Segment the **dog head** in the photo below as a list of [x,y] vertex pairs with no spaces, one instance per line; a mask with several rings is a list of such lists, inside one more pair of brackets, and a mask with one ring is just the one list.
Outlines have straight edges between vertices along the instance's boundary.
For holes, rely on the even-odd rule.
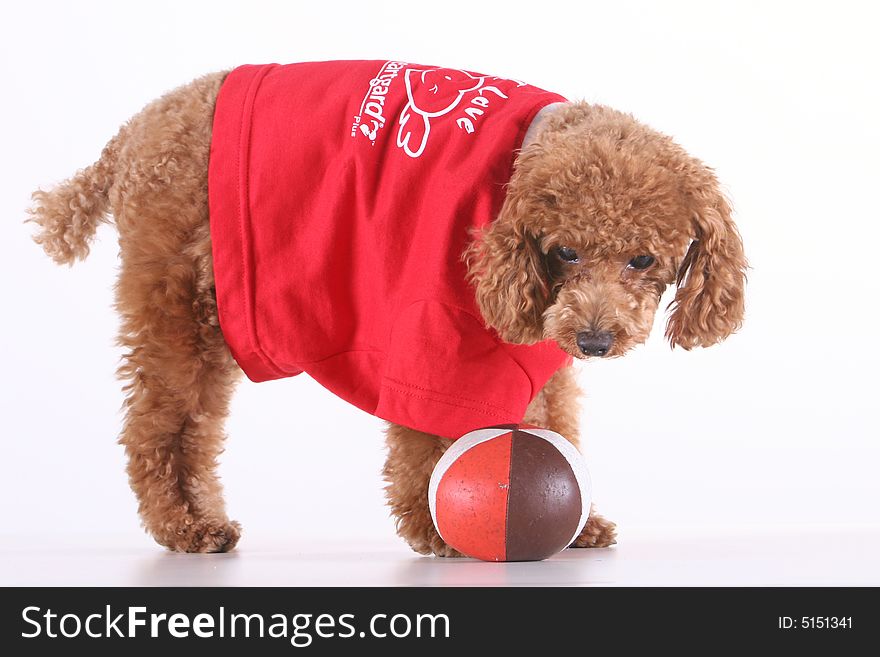
[[736,330],[742,323],[746,263],[742,243],[714,173],[666,137],[637,122],[632,117],[604,107],[575,102],[551,116],[535,141],[521,151],[500,215],[473,243],[465,254],[478,305],[486,322],[510,343],[531,343],[550,338],[576,358],[619,356],[647,339],[662,294],[668,285],[678,286],[665,333],[672,344],[686,348],[716,344]]

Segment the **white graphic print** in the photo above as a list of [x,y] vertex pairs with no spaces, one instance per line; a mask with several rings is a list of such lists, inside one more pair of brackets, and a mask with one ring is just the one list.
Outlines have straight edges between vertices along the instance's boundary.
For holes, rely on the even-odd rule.
[[[359,131],[374,143],[380,128],[384,127],[386,120],[383,112],[387,93],[391,83],[406,65],[405,62],[389,61],[384,63],[375,77],[370,81],[368,91],[362,102],[358,113],[354,118],[351,128],[351,136],[355,137]],[[364,120],[365,115],[368,119]]]
[[[479,118],[487,112],[490,104],[490,93],[505,101],[509,97],[495,85],[485,84],[487,80],[498,81],[504,78],[473,75],[463,70],[442,68],[434,69],[406,69],[407,63],[391,61],[384,64],[375,78],[370,81],[370,86],[351,127],[351,136],[355,137],[359,133],[368,138],[373,145],[380,130],[385,126],[387,119],[384,113],[386,95],[392,82],[399,75],[403,73],[407,96],[407,101],[398,119],[399,126],[396,143],[409,157],[418,158],[425,151],[431,131],[432,121],[449,114],[464,104],[455,120],[457,126],[468,135],[476,132]],[[508,80],[518,88],[525,85],[522,81]],[[464,103],[466,93],[474,94]]]
[[[476,77],[463,70],[453,69],[407,69],[405,79],[408,101],[400,116],[397,143],[410,157],[417,158],[424,152],[431,131],[431,120],[449,113],[460,105],[466,93],[476,92],[461,116],[456,121],[457,125],[470,135],[476,128],[474,121],[478,116],[482,116],[489,105],[489,98],[483,94],[490,91],[503,100],[509,97],[494,85],[484,86],[487,76]],[[516,82],[518,88],[525,83]],[[493,76],[492,81],[501,79]]]
[[426,70],[408,69],[405,78],[408,102],[402,111],[399,120],[400,127],[397,138],[397,143],[410,157],[419,157],[425,149],[430,132],[430,120],[448,113],[458,106],[466,92],[476,90],[482,85],[485,78],[481,77],[476,78],[464,71],[448,69],[432,69]]

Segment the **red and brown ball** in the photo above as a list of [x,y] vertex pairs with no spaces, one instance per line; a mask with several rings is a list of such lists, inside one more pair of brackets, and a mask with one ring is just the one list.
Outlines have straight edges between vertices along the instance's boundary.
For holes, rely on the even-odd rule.
[[545,559],[569,546],[584,527],[590,510],[591,490],[590,477],[583,458],[575,447],[558,433],[534,426],[510,424],[485,428],[470,432],[455,441],[437,463],[429,483],[429,505],[436,528],[446,543],[466,555],[488,561],[528,561]]

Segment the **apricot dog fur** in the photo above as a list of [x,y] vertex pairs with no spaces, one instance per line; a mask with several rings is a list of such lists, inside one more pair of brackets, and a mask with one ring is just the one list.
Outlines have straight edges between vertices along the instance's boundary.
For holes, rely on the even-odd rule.
[[[666,334],[671,343],[687,349],[715,344],[736,330],[742,322],[745,261],[741,240],[713,172],[667,137],[611,108],[575,101],[550,114],[533,141],[520,152],[501,213],[464,253],[482,317],[506,341],[523,344],[551,338],[575,358],[620,356],[647,338],[661,295],[668,285],[677,285]],[[36,191],[30,219],[40,226],[35,239],[56,262],[69,264],[86,257],[98,224],[114,220],[119,236],[121,264],[115,303],[121,318],[119,342],[126,351],[118,374],[125,382],[127,413],[121,437],[128,459],[128,472],[145,527],[160,544],[182,552],[230,551],[240,538],[240,525],[228,518],[216,470],[230,398],[240,374],[220,331],[215,297],[207,196],[208,162],[214,104],[226,72],[204,76],[163,96],[130,120],[107,145],[98,161],[51,191]],[[426,502],[430,472],[450,441],[392,424],[387,430],[386,494],[400,534],[418,553],[456,556],[435,531]],[[552,429],[578,444],[578,388],[571,366],[555,374],[530,404],[524,421]],[[574,547],[605,547],[615,541],[615,525],[593,512]]]

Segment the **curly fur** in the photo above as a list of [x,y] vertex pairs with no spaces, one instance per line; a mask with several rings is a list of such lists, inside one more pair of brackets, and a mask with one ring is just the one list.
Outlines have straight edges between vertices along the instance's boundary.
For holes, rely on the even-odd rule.
[[[663,289],[674,282],[678,287],[667,331],[670,341],[685,348],[711,345],[735,331],[742,321],[745,262],[741,242],[713,173],[670,140],[625,115],[605,107],[575,103],[550,116],[535,142],[520,152],[500,216],[463,253],[484,320],[507,341],[527,343],[551,337],[575,357],[582,357],[575,336],[585,329],[610,331],[615,339],[611,355],[619,355],[646,338]],[[125,381],[126,417],[120,441],[128,455],[128,472],[145,528],[164,546],[181,552],[208,552],[232,550],[240,536],[239,524],[228,519],[216,470],[230,398],[240,373],[223,339],[217,316],[208,214],[207,170],[214,102],[226,72],[202,77],[160,98],[130,120],[108,144],[98,161],[51,191],[36,191],[29,221],[40,226],[35,239],[56,262],[69,264],[86,257],[97,227],[111,212],[118,230],[122,264],[116,290],[116,305],[121,317],[120,343],[126,350],[118,375]],[[387,431],[386,493],[399,532],[418,553],[457,556],[435,532],[425,496],[431,471],[450,441],[391,424]],[[553,376],[530,404],[524,421],[551,428],[578,444],[578,390],[571,367],[565,367]],[[614,524],[593,513],[574,547],[607,546],[616,541]],[[577,265],[562,264],[551,255],[558,246],[574,247],[581,256]],[[643,253],[657,258],[654,266],[643,272],[629,271],[627,260]]]
[[[666,332],[672,344],[687,348],[715,344],[736,330],[742,322],[746,263],[739,235],[713,172],[672,141],[624,114],[603,106],[575,103],[552,115],[536,140],[520,153],[500,215],[471,245],[465,255],[483,317],[506,340],[523,344],[553,338],[574,357],[584,357],[574,341],[578,331],[605,330],[616,336],[611,355],[620,355],[646,339],[663,290],[675,281],[679,285]],[[553,277],[552,249],[562,246],[574,248],[581,257],[579,265]],[[652,255],[657,263],[642,276],[626,269],[626,262],[638,255]]]
[[49,192],[38,190],[31,195],[35,205],[30,209],[28,222],[37,223],[42,230],[33,238],[56,263],[72,265],[76,260],[83,260],[88,256],[90,244],[94,237],[99,223],[108,221],[106,214],[109,207],[109,193],[114,181],[114,175],[124,129],[106,145],[99,160]]

